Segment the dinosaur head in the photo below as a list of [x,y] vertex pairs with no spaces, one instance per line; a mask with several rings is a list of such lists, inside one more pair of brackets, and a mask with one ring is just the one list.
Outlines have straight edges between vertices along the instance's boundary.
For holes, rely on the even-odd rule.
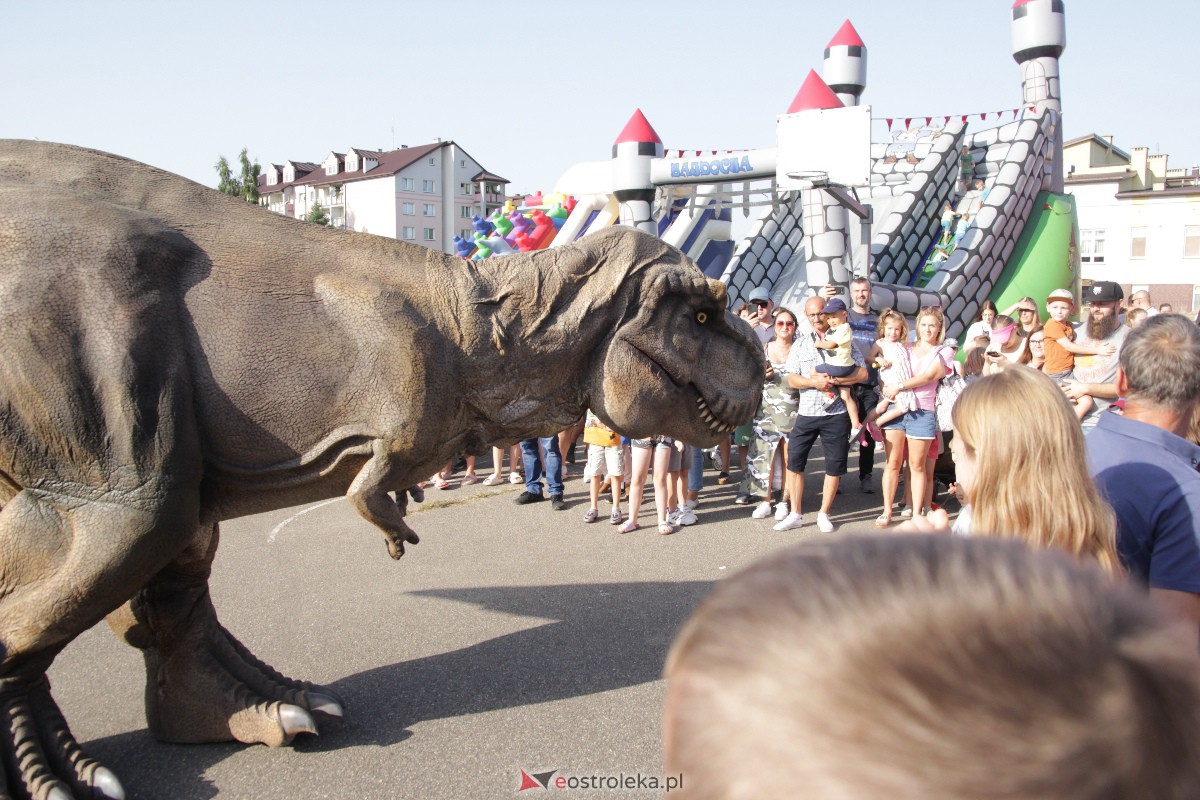
[[595,354],[588,400],[591,407],[614,428],[630,436],[669,435],[697,446],[711,446],[753,417],[760,403],[765,363],[763,347],[748,324],[728,311],[725,285],[705,277],[699,268],[679,251],[650,236],[626,229],[611,236],[619,238],[619,252],[605,254],[629,265],[619,289],[615,291],[624,310],[615,316],[618,323]]

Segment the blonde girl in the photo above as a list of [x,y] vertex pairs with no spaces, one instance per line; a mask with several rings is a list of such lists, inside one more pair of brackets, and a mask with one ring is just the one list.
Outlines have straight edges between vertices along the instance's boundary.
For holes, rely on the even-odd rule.
[[1088,472],[1083,434],[1068,400],[1053,380],[1035,370],[1017,368],[978,378],[966,388],[953,407],[954,438],[950,446],[956,469],[955,493],[969,506],[967,526],[956,523],[956,531],[966,527],[975,535],[1018,538],[1037,548],[1060,548],[1081,559],[1093,559],[1111,574],[1122,574],[1115,547],[1116,519]]
[[[877,340],[867,355],[866,361],[873,363],[879,370],[879,381],[881,385],[901,383],[913,377],[907,348],[908,330],[907,323],[903,315],[891,309],[887,309],[880,315],[877,330]],[[868,415],[866,422],[884,426],[915,407],[915,400],[912,390],[899,392],[894,400],[884,397]]]

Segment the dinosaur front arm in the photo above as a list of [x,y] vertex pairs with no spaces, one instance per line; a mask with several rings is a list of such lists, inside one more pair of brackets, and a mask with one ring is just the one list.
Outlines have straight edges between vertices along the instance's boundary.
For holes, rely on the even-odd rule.
[[383,440],[375,439],[372,456],[358,474],[347,491],[347,497],[360,515],[380,529],[384,534],[389,554],[394,559],[399,559],[404,553],[404,542],[415,544],[419,542],[419,536],[405,523],[401,510],[388,494],[391,489],[396,468],[392,454],[388,452]]

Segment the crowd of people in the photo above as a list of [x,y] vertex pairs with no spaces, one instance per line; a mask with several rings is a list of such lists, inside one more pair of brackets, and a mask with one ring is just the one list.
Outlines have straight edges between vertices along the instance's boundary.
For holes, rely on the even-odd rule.
[[[1120,285],[1100,280],[1084,288],[1081,323],[1071,325],[1077,299],[1068,288],[1051,292],[1041,303],[1028,296],[1002,311],[987,301],[964,337],[962,355],[946,337],[946,322],[939,308],[922,308],[911,321],[893,310],[871,311],[871,282],[859,277],[848,286],[849,307],[830,285],[805,301],[802,315],[776,305],[759,289],[739,312],[763,342],[764,392],[758,415],[726,442],[717,482],[725,484],[732,466],[730,447],[738,446],[742,471],[734,501],[781,532],[804,528],[805,470],[816,443],[821,443],[823,481],[813,523],[822,534],[836,530],[834,505],[857,444],[860,492],[874,495],[875,444],[882,443],[885,454],[876,527],[1014,537],[1040,548],[1056,548],[1093,561],[1114,574],[1130,574],[1186,615],[1200,636],[1200,451],[1193,419],[1200,393],[1200,329],[1191,319],[1152,307],[1148,294],[1136,293],[1126,309]],[[563,455],[584,432],[590,502],[583,522],[601,520],[601,501],[609,502],[607,518],[622,533],[637,532],[649,478],[656,532],[667,535],[696,522],[704,453],[664,435],[630,442],[589,413],[586,426],[520,444],[522,466],[508,475],[526,485],[515,501],[523,505],[549,498],[554,510],[565,510]],[[935,474],[948,451],[955,475],[947,488],[961,509],[954,521],[935,501]],[[500,449],[490,484],[503,482]]]
[[[799,781],[845,797],[977,796],[978,781],[991,780],[999,797],[1190,796],[1200,779],[1200,529],[1200,326],[1136,293],[1126,307],[1120,285],[1099,280],[1084,288],[1077,326],[1075,294],[1066,288],[1001,309],[987,301],[959,344],[948,340],[942,310],[923,307],[911,320],[893,310],[871,311],[871,282],[859,277],[848,287],[849,307],[831,285],[807,299],[799,315],[757,290],[739,312],[763,342],[764,390],[759,414],[724,446],[717,484],[730,480],[732,447],[744,448],[735,502],[780,532],[804,528],[805,469],[819,440],[823,474],[814,523],[820,533],[835,531],[834,505],[857,445],[860,492],[874,495],[875,443],[885,452],[877,528],[890,530],[872,537],[822,537],[780,553],[723,582],[683,628],[667,660],[666,756],[668,769],[711,782],[711,791],[681,795],[724,798],[731,769],[755,776],[753,797]],[[704,452],[665,436],[627,441],[590,413],[577,430],[521,443],[521,505],[550,498],[552,509],[564,510],[562,454],[583,430],[590,502],[582,522],[599,522],[605,492],[611,497],[607,518],[622,534],[638,531],[645,487],[651,471],[655,530],[666,535],[696,521]],[[935,466],[948,450],[955,474],[947,489],[960,506],[955,518],[934,502]],[[757,721],[735,747],[717,747],[707,731],[727,729],[749,713]],[[1066,791],[1080,777],[1061,768],[1083,754],[1094,755],[1090,794]],[[951,760],[956,769],[927,769],[912,747]],[[996,771],[995,736],[1014,744],[1002,748],[1010,766]],[[839,760],[876,764],[869,781]],[[892,679],[906,681],[904,693],[881,690]],[[1162,729],[1185,738],[1162,748]],[[503,482],[500,449],[490,484]],[[1105,680],[1078,681],[1081,671]],[[752,769],[764,754],[771,765]]]

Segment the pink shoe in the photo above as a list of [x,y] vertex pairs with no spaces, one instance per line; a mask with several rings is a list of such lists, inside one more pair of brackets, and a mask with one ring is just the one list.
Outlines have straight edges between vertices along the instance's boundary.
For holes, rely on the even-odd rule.
[[461,483],[462,486],[467,486],[472,485],[479,482],[479,478],[475,474],[471,474],[464,477]]

